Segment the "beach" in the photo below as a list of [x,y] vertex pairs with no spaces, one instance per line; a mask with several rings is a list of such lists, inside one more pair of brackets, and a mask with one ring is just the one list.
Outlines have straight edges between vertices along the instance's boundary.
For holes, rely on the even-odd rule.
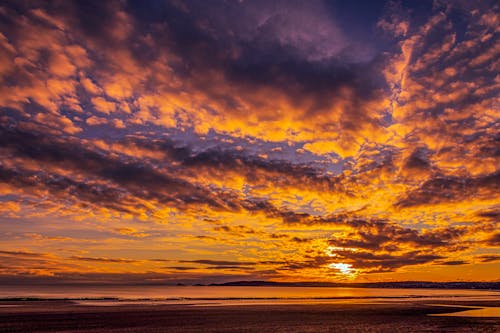
[[427,299],[409,301],[402,299],[387,301],[353,300],[313,302],[277,303],[269,300],[258,303],[243,301],[235,304],[234,300],[228,304],[225,300],[203,301],[185,301],[181,304],[158,302],[136,301],[94,300],[42,300],[24,301],[5,300],[0,303],[0,332],[77,332],[81,333],[118,332],[140,333],[147,332],[275,332],[443,332],[500,332],[500,317],[435,316],[472,309],[500,307],[500,300],[462,301],[443,300],[438,303]]

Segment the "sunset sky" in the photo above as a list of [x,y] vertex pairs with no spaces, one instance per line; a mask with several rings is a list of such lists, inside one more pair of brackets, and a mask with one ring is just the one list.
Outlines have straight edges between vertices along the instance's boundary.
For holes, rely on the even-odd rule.
[[10,1],[0,2],[0,283],[90,282],[103,283],[204,283],[246,280],[361,282],[418,280],[437,281],[500,281],[500,6],[498,1],[273,1],[266,0],[186,1]]

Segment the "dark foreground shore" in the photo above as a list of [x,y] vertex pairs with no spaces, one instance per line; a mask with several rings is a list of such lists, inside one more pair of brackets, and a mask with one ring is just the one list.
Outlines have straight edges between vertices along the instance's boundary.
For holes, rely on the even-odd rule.
[[446,313],[465,310],[462,306],[479,306],[500,307],[500,301],[462,302],[438,302],[449,306],[435,306],[423,301],[411,302],[392,302],[380,304],[319,304],[210,306],[176,305],[157,304],[153,305],[137,304],[129,304],[105,306],[82,305],[72,301],[2,301],[0,305],[0,332],[61,332],[98,333],[122,332],[129,333],[150,332],[154,333],[167,332],[290,332],[472,332],[500,332],[500,318],[476,317],[449,317],[429,316],[429,314]]

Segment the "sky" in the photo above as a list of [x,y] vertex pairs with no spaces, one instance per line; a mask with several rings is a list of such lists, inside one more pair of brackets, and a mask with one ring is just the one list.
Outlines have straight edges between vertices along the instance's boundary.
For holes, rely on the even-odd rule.
[[500,281],[500,42],[500,4],[496,1],[282,1],[276,0],[154,1],[15,1],[0,2],[0,283],[212,283],[242,280],[362,282],[419,280],[434,281]]

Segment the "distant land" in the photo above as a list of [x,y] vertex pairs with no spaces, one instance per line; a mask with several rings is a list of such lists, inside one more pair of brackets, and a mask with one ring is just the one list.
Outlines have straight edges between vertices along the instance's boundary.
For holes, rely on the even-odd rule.
[[473,281],[468,282],[464,281],[441,282],[421,281],[403,281],[381,282],[366,282],[362,283],[348,282],[328,282],[322,281],[310,282],[304,281],[286,282],[282,282],[259,280],[245,280],[216,283],[196,283],[193,281],[178,281],[177,283],[172,281],[138,281],[134,283],[126,283],[122,281],[60,281],[48,279],[44,281],[22,280],[12,281],[14,280],[2,281],[0,277],[0,287],[17,286],[27,288],[31,287],[44,286],[91,287],[120,286],[177,286],[181,287],[186,286],[212,286],[216,287],[221,286],[286,287],[321,287],[366,288],[421,289],[467,289],[490,290],[500,291],[500,281],[491,281],[487,282]]
[[384,282],[360,283],[345,283],[323,282],[284,282],[262,281],[235,281],[217,284],[213,283],[208,286],[262,286],[285,287],[334,287],[357,288],[417,288],[440,289],[477,289],[500,290],[500,282],[439,282],[417,281]]

